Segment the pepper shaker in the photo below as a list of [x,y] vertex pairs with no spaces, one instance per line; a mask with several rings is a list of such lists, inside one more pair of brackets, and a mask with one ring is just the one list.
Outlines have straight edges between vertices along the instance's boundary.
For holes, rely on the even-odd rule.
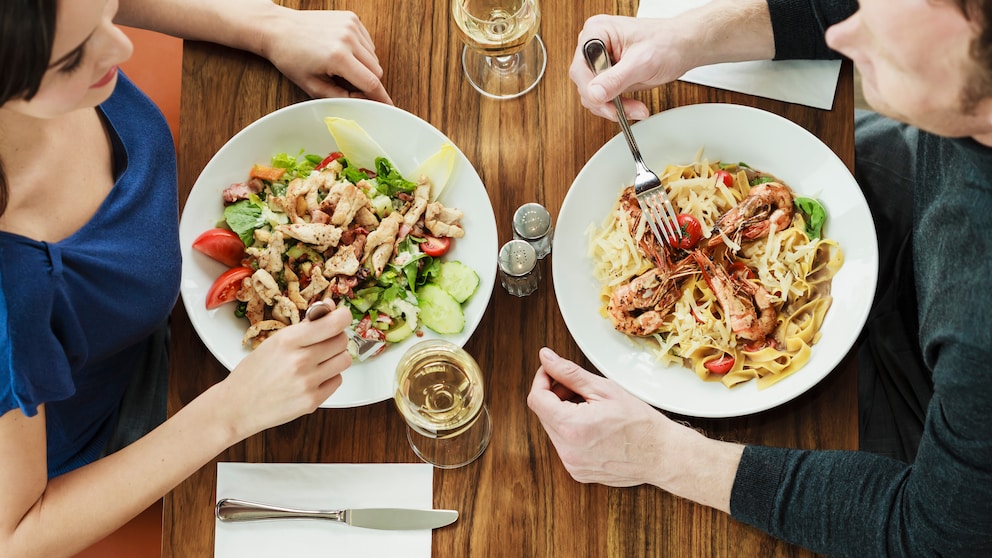
[[537,289],[541,277],[540,268],[537,264],[538,260],[534,248],[527,241],[516,239],[505,243],[499,252],[498,261],[499,273],[502,286],[512,295],[520,297],[529,295]]
[[537,259],[542,259],[551,252],[553,233],[553,227],[550,214],[547,209],[537,203],[527,203],[516,209],[513,220],[513,239],[525,240],[534,247]]

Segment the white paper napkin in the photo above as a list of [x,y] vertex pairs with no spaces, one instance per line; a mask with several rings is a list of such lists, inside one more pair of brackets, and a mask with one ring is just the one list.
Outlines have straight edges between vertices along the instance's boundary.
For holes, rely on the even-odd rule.
[[[433,466],[426,464],[283,464],[218,463],[217,480],[217,500],[227,497],[305,509],[335,509],[381,507],[431,508],[433,499]],[[229,522],[216,521],[215,556],[219,558],[275,557],[382,556],[409,558],[429,558],[431,554],[432,530],[394,531],[366,529],[320,520],[277,520],[273,521]]]
[[[696,68],[683,75],[680,80],[814,107],[829,110],[832,106],[841,64],[841,60],[789,60],[785,61],[760,61],[717,64]],[[692,8],[703,5],[711,0],[641,0],[636,17],[647,18],[672,17]]]

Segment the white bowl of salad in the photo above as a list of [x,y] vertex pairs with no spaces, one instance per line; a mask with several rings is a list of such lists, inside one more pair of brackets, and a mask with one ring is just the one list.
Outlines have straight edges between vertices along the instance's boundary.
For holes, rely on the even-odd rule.
[[350,308],[354,319],[351,329],[353,364],[344,374],[344,382],[322,407],[353,407],[392,398],[394,370],[407,345],[426,338],[444,338],[462,346],[480,322],[491,296],[496,272],[497,234],[494,214],[483,183],[467,158],[445,135],[419,117],[392,106],[360,99],[318,99],[291,105],[260,118],[230,139],[207,164],[192,188],[179,224],[183,259],[182,301],[195,329],[211,353],[230,370],[271,333],[301,320],[310,304],[328,297]]

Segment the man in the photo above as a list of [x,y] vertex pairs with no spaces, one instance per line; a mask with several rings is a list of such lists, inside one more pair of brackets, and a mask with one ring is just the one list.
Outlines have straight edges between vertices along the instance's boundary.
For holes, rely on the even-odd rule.
[[[647,483],[723,511],[784,540],[830,555],[875,556],[926,555],[988,556],[992,548],[992,300],[987,283],[992,263],[992,0],[862,0],[860,4],[838,0],[718,0],[676,18],[649,20],[603,16],[591,17],[580,34],[578,45],[595,36],[604,40],[616,64],[594,79],[578,50],[570,71],[584,105],[596,114],[615,120],[610,100],[616,95],[665,83],[702,64],[759,59],[851,57],[862,75],[865,98],[880,114],[858,114],[856,161],[858,179],[870,204],[879,234],[881,260],[879,290],[859,348],[861,452],[807,451],[740,445],[713,440],[672,421],[611,382],[545,350],[527,403],[543,423],[567,470],[579,481],[625,486]],[[623,99],[630,116],[647,118],[647,107],[634,99]]]

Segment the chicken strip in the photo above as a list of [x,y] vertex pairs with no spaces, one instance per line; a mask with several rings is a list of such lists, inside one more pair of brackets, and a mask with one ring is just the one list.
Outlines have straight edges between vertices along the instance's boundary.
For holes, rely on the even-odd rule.
[[431,186],[429,179],[425,176],[421,176],[414,194],[414,200],[404,216],[404,221],[407,226],[412,227],[418,222],[423,215],[427,207],[429,201]]
[[354,245],[347,245],[339,248],[333,256],[325,262],[325,268],[323,273],[325,277],[332,277],[336,275],[343,275],[352,276],[356,274],[360,267],[360,263],[357,257]]
[[266,305],[272,305],[275,297],[282,293],[277,282],[271,274],[263,269],[257,269],[251,277],[251,284],[256,293]]
[[464,237],[464,231],[461,227],[459,221],[464,214],[458,209],[444,207],[440,202],[432,202],[426,207],[425,222],[425,226],[434,236],[443,237],[460,238]]
[[372,266],[376,277],[380,276],[386,264],[392,256],[396,239],[400,225],[403,221],[403,216],[396,211],[384,219],[376,230],[369,234],[366,241],[363,262],[371,259]]
[[[246,253],[250,256],[255,257],[260,268],[264,269],[274,276],[283,270],[283,261],[282,256],[285,249],[284,235],[281,232],[277,231],[269,235],[267,244],[264,248],[250,247],[246,248]],[[259,235],[256,235],[256,243],[257,243]]]
[[314,246],[317,251],[322,252],[331,247],[337,246],[342,234],[342,229],[336,226],[328,224],[312,223],[298,224],[278,225],[276,230],[285,235],[303,242]]

